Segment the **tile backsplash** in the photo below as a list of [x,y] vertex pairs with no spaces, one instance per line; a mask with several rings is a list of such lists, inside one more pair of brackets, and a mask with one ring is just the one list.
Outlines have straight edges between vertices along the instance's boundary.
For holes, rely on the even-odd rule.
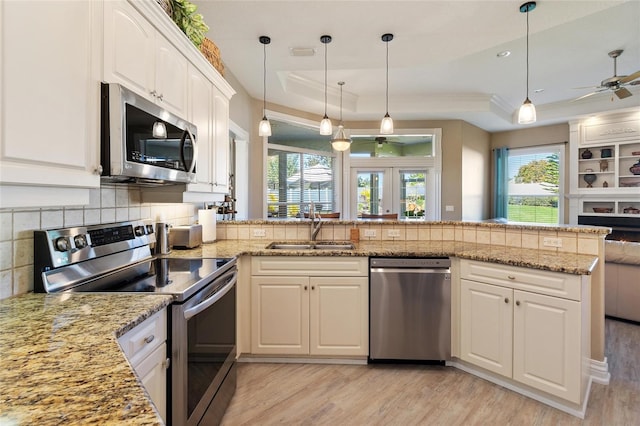
[[90,203],[82,207],[17,208],[0,210],[0,299],[27,292],[33,290],[33,231],[39,229],[49,229],[144,219],[149,219],[155,222],[161,219],[173,225],[193,224],[197,219],[197,206],[190,204],[142,203],[140,189],[136,187],[123,185],[104,185],[99,189],[91,190]]

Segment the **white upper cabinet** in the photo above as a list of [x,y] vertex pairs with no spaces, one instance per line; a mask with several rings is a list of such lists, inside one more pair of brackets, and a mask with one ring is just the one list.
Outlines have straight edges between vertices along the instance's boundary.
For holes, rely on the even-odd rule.
[[99,73],[96,66],[99,62],[100,7],[96,2],[39,2],[36,8],[31,2],[9,1],[0,3],[0,64],[0,89],[2,108],[0,119],[0,207],[11,207],[82,204],[88,202],[88,188],[99,188]]
[[121,84],[180,116],[186,116],[187,102],[187,60],[174,45],[167,40],[142,14],[126,1],[105,1],[104,37],[104,79],[108,82],[116,82]]
[[187,191],[204,192],[212,192],[212,152],[211,145],[213,140],[212,135],[215,125],[213,113],[213,85],[198,69],[190,65],[188,81],[189,83],[189,109],[188,120],[196,125],[198,133],[197,138],[198,161],[196,167],[196,173],[197,183],[187,185]]
[[229,189],[229,150],[230,146],[229,131],[229,100],[221,91],[216,88],[214,92],[214,96],[213,100],[214,104],[215,137],[212,145],[214,170],[213,173],[213,191],[219,193],[227,193]]

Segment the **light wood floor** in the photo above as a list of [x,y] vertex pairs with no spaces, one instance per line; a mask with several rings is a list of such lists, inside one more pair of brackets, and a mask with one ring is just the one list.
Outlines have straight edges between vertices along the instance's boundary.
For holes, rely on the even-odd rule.
[[451,367],[395,365],[343,365],[239,363],[237,390],[223,420],[223,425],[261,425],[280,424],[303,425],[546,425],[640,425],[640,325],[606,319],[606,353],[612,378],[609,386],[593,384],[585,419],[582,420]]

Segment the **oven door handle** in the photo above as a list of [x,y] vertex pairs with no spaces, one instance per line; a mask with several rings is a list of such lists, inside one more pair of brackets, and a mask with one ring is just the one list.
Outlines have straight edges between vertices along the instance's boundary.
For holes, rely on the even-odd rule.
[[185,320],[188,320],[194,316],[207,309],[227,294],[236,283],[238,271],[235,269],[226,274],[219,278],[219,280],[226,279],[230,274],[232,277],[228,283],[221,289],[210,297],[205,299],[196,305],[185,310],[184,311],[184,316]]

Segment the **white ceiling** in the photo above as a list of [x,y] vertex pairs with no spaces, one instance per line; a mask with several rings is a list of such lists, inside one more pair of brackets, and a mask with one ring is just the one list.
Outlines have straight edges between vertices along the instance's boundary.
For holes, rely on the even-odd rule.
[[[526,94],[526,14],[519,12],[520,1],[375,1],[318,1],[288,0],[282,1],[194,0],[210,29],[208,36],[219,46],[224,64],[251,96],[258,99],[263,98],[263,45],[257,40],[262,34],[271,37],[271,44],[267,45],[267,101],[320,115],[324,114],[324,45],[319,41],[322,34],[332,35],[333,40],[328,46],[329,116],[336,122],[339,115],[339,81],[344,81],[343,117],[345,121],[381,119],[385,112],[385,43],[380,40],[383,33],[394,33],[394,39],[389,44],[389,113],[395,120],[462,119],[489,131],[523,128],[516,123],[515,115]],[[640,70],[640,1],[584,1],[542,0],[530,14],[530,98],[537,108],[538,120],[533,126],[560,123],[581,115],[640,106],[640,84],[627,87],[634,95],[621,101],[608,91],[574,102],[568,101],[591,92],[577,87],[598,86],[601,80],[613,76],[613,60],[606,55],[613,49],[625,49],[618,61],[617,75],[627,75]],[[290,48],[315,48],[315,56],[295,57],[290,55]],[[505,50],[512,51],[507,58],[498,58],[495,54]]]

